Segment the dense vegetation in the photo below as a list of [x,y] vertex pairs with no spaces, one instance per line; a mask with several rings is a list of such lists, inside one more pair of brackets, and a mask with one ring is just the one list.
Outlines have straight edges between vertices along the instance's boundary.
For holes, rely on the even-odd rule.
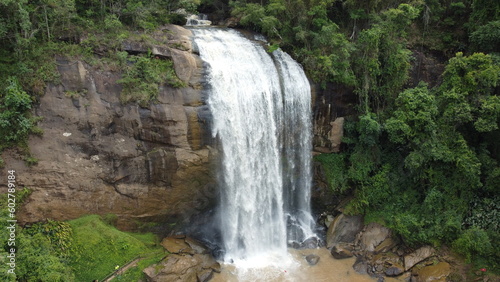
[[[328,0],[294,1],[272,0],[268,1],[236,1],[230,3],[233,15],[240,18],[240,24],[266,34],[274,45],[278,45],[296,56],[313,79],[325,87],[329,82],[351,87],[358,100],[356,105],[357,115],[348,117],[342,153],[321,155],[316,158],[322,163],[331,188],[338,193],[353,196],[345,212],[365,214],[366,221],[377,221],[395,230],[410,247],[426,244],[451,246],[468,261],[492,269],[498,269],[500,261],[499,236],[500,140],[499,120],[500,116],[500,68],[499,39],[500,4],[487,1],[441,1],[437,0],[395,1]],[[411,86],[409,82],[409,69],[413,61],[412,50],[435,54],[447,61],[445,70],[440,78],[436,77],[431,82],[438,86],[430,87],[424,82]]]
[[[323,87],[334,84],[349,88],[357,98],[356,115],[348,117],[342,153],[321,155],[316,158],[322,163],[331,188],[337,193],[353,197],[345,212],[365,214],[368,221],[377,221],[394,229],[408,245],[430,244],[451,246],[468,261],[490,269],[499,269],[500,151],[500,84],[500,2],[484,0],[415,0],[407,1],[385,0],[257,0],[167,0],[155,1],[121,0],[106,1],[88,0],[0,0],[0,152],[7,147],[17,146],[23,149],[27,163],[36,163],[26,146],[26,138],[31,133],[43,134],[36,127],[36,119],[29,114],[33,104],[43,92],[47,83],[58,83],[55,55],[78,57],[95,67],[123,71],[123,102],[137,102],[143,104],[155,99],[159,83],[183,86],[173,75],[170,62],[145,54],[139,56],[122,52],[121,42],[136,35],[134,31],[138,30],[147,35],[160,25],[167,23],[183,23],[184,18],[174,11],[178,9],[207,12],[221,18],[236,17],[240,26],[261,32],[268,36],[273,48],[281,47],[302,63],[310,77]],[[61,231],[60,235],[71,233],[73,251],[82,245],[103,243],[82,241],[99,235],[82,235],[94,226],[105,236],[116,236],[96,218],[91,217],[68,223],[49,222],[21,231],[19,240],[30,255],[20,259],[19,270],[24,265],[34,272],[20,272],[21,279],[47,279],[54,282],[63,277],[90,280],[79,267],[92,267],[73,261],[77,257],[82,261],[96,260],[95,254],[82,251],[68,255],[67,242],[53,239],[55,235],[43,231],[45,226]],[[442,58],[447,63],[442,77],[435,77],[431,87],[424,82],[414,85],[409,83],[410,66],[417,63],[412,55],[415,50]],[[124,251],[135,250],[139,242],[123,236],[116,245],[106,247]],[[112,266],[102,264],[101,276]],[[138,40],[154,40],[147,36]],[[86,93],[66,93],[71,96]]]

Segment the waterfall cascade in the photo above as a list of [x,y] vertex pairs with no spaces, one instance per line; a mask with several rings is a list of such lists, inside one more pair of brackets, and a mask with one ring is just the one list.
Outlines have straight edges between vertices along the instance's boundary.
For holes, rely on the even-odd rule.
[[208,102],[213,118],[212,133],[219,143],[221,155],[219,178],[221,197],[220,207],[221,219],[220,226],[225,254],[225,261],[246,260],[266,254],[277,256],[287,256],[287,240],[301,241],[313,235],[314,222],[310,214],[311,154],[311,121],[310,88],[308,81],[301,67],[287,54],[279,50],[269,53],[259,44],[249,40],[233,30],[206,29],[193,29],[195,36],[194,40],[203,61],[207,64],[209,88]]

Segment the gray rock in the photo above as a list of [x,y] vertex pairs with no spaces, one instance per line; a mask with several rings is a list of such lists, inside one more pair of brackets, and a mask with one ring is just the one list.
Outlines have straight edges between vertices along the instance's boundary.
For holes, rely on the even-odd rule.
[[404,256],[404,260],[405,270],[407,271],[420,262],[434,255],[435,251],[432,247],[428,246],[424,246],[409,254]]
[[197,274],[197,278],[198,282],[205,282],[211,280],[213,276],[213,271],[209,269],[205,269],[203,270]]
[[341,214],[335,218],[335,219],[330,225],[327,234],[327,241],[326,239],[327,248],[330,248],[339,243],[350,243],[354,242],[357,234],[362,230],[363,226],[363,216],[350,216]]
[[352,244],[343,243],[339,243],[339,244],[333,246],[331,250],[331,252],[332,256],[336,259],[342,259],[352,257],[353,255],[352,250],[353,252],[353,248]]
[[393,266],[386,268],[384,272],[386,276],[397,276],[402,274],[403,272],[404,274],[404,268],[402,266],[394,265]]
[[390,238],[392,233],[391,230],[377,223],[371,223],[366,226],[361,235],[358,244],[361,248],[362,251],[367,252],[374,252],[377,246],[378,246],[384,241],[388,238]]
[[310,264],[308,265],[315,265],[319,262],[320,258],[319,256],[312,254],[305,256],[306,261]]
[[314,249],[318,247],[319,243],[319,242],[318,238],[314,237],[311,237],[307,239],[300,244],[300,249]]

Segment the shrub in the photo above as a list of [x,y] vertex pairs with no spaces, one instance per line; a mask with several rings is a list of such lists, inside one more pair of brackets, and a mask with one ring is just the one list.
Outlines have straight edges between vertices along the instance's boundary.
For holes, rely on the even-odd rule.
[[480,256],[487,257],[492,253],[493,249],[492,243],[486,231],[483,230],[476,227],[472,227],[474,228],[469,229],[462,233],[460,237],[452,243],[452,246],[456,252],[465,256],[467,262],[470,263],[475,256]]
[[8,80],[8,85],[0,102],[0,142],[1,140],[0,150],[8,146],[25,140],[33,127],[33,123],[29,116],[29,111],[31,108],[32,101],[30,96],[22,89],[18,81],[15,77],[10,77]]

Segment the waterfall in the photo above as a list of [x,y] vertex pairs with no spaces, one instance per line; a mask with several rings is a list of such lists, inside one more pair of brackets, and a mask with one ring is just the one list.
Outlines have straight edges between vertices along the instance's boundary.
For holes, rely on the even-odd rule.
[[225,253],[225,261],[243,260],[266,254],[287,255],[287,240],[301,241],[312,235],[313,221],[310,214],[311,156],[311,123],[310,86],[301,67],[287,54],[278,49],[269,55],[260,44],[247,39],[234,30],[211,29],[193,29],[195,43],[199,51],[201,59],[206,63],[209,87],[208,104],[213,116],[212,135],[218,140],[221,157],[219,172],[219,184],[221,188],[220,210],[221,216],[220,226]]

